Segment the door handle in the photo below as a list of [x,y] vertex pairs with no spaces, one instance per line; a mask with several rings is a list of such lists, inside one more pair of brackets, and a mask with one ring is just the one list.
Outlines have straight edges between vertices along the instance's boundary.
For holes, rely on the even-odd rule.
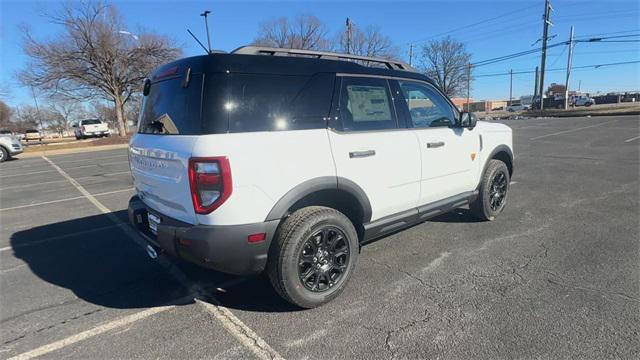
[[445,143],[441,141],[437,142],[428,142],[427,144],[427,148],[437,148],[441,147],[445,145]]
[[367,150],[365,151],[359,151],[349,152],[349,157],[352,158],[358,158],[374,156],[376,154],[375,150]]

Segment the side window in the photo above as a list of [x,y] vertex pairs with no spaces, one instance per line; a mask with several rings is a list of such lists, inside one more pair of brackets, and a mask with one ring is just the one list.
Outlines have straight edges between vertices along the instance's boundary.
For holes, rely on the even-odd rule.
[[398,126],[387,81],[384,79],[350,77],[345,77],[342,81],[340,95],[340,116],[344,131],[380,130],[389,129],[396,129]]
[[318,74],[311,76],[261,75],[253,74],[233,74],[231,82],[231,98],[227,109],[229,114],[229,128],[231,132],[314,129],[326,127],[326,118],[330,109],[334,75]]
[[456,121],[454,112],[451,106],[444,97],[431,87],[420,83],[412,82],[398,81],[405,99],[410,115],[412,124],[414,128],[421,128],[447,126],[454,125]]

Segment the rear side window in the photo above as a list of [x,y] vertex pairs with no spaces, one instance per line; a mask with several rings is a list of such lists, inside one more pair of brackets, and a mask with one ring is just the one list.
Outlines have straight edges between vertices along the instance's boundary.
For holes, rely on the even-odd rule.
[[176,77],[152,83],[149,94],[144,99],[142,108],[138,133],[149,134],[186,135],[198,135],[202,133],[201,111],[202,79],[202,74],[192,74],[187,87],[183,87],[183,77]]
[[342,124],[342,130],[347,131],[377,130],[392,129],[397,128],[397,122],[387,81],[385,79],[365,78],[355,78],[344,77],[342,81],[340,95],[340,116]]
[[326,127],[326,117],[330,108],[334,76],[330,74],[316,74],[312,76],[265,75],[253,74],[232,74],[231,79],[231,91],[229,101],[223,106],[229,117],[229,132],[238,132],[271,131],[286,130],[317,129]]

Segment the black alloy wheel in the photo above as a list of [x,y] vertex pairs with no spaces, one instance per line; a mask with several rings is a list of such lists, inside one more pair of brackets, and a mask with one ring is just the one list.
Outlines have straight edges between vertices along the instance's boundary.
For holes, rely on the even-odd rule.
[[490,196],[490,206],[492,211],[499,211],[505,202],[508,187],[507,178],[506,174],[502,171],[498,171],[493,178],[490,186],[491,186],[489,194]]
[[313,292],[323,292],[330,289],[341,280],[348,267],[350,258],[350,249],[347,237],[342,230],[332,226],[326,226],[319,229],[306,240],[301,248],[298,260],[298,275],[304,287]]

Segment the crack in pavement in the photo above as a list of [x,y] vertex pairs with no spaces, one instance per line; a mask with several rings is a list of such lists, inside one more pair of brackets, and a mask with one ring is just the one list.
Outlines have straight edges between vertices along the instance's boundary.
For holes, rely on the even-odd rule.
[[634,297],[624,293],[620,292],[616,292],[608,291],[596,288],[579,285],[575,285],[568,282],[560,276],[554,273],[549,271],[544,272],[560,280],[548,278],[546,279],[548,283],[558,286],[572,289],[598,293],[604,297],[613,296],[621,298],[626,300],[635,302],[640,303],[640,299]]

